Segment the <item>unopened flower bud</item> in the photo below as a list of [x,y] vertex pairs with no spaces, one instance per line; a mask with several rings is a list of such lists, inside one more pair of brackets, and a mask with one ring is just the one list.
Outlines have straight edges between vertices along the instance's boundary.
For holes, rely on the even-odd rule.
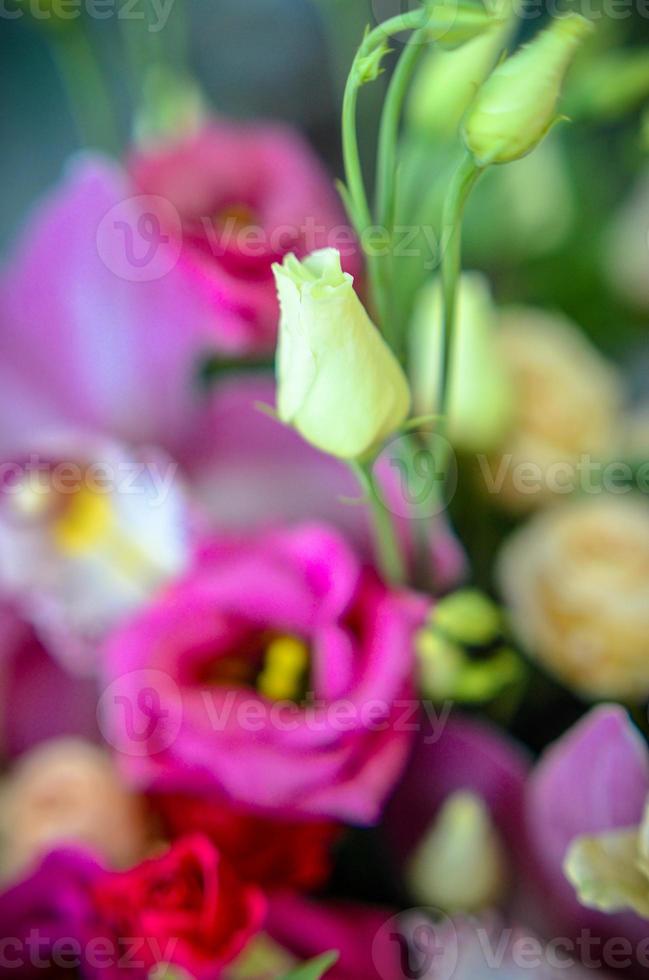
[[507,0],[499,0],[496,11],[502,16],[476,37],[452,51],[441,51],[437,48],[432,48],[427,53],[414,81],[408,108],[408,122],[413,129],[426,136],[449,137],[455,135],[464,114],[475,97],[477,91],[494,66],[511,33],[515,21],[511,14],[511,3]]
[[300,261],[292,254],[274,268],[281,309],[279,340],[277,349],[278,413],[282,421],[295,427],[309,443],[339,458],[355,459],[363,456],[401,426],[410,411],[410,394],[406,378],[396,358],[375,327],[353,288],[353,278],[342,271],[339,252],[325,248]]
[[461,791],[450,796],[416,850],[409,864],[408,883],[416,899],[451,913],[466,912],[478,912],[496,903],[502,898],[507,886],[507,869],[504,847],[485,803],[479,796],[467,791]]
[[[496,339],[496,314],[487,280],[478,273],[466,273],[461,276],[451,372],[448,431],[451,441],[456,447],[472,452],[488,451],[499,444],[508,426],[512,410],[513,394],[507,372],[502,366]],[[442,295],[440,283],[436,280],[422,291],[416,308],[411,338],[411,374],[416,413],[422,415],[439,411],[443,341]]]
[[557,107],[564,79],[579,45],[593,29],[592,24],[581,15],[570,14],[552,22],[551,26],[495,69],[480,90],[464,124],[464,136],[466,144],[479,166],[510,162],[524,156],[535,148],[558,118]]

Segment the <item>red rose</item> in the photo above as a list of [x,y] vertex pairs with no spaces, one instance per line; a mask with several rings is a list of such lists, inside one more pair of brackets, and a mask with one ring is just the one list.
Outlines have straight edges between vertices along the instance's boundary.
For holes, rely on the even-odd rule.
[[102,875],[94,885],[94,896],[102,922],[109,926],[133,966],[139,960],[148,971],[162,961],[178,966],[199,980],[213,980],[222,966],[234,958],[261,926],[266,910],[265,898],[257,886],[242,883],[230,866],[206,837],[196,834],[178,840],[165,854],[145,862],[126,872]]
[[286,888],[302,890],[313,890],[326,882],[331,868],[330,850],[341,834],[341,826],[333,821],[313,819],[309,820],[281,819],[230,807],[213,798],[166,794],[154,797],[154,804],[162,816],[166,831],[173,837],[188,832],[199,832],[208,836],[234,866],[238,875],[244,880],[258,883],[267,889]]

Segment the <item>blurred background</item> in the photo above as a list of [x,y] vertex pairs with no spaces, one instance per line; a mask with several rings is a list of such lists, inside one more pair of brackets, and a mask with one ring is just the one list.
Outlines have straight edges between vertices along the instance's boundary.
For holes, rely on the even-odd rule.
[[[102,19],[88,16],[65,26],[32,17],[30,10],[45,9],[53,0],[5,0],[0,25],[0,82],[4,96],[0,166],[0,253],[5,253],[33,201],[57,181],[69,155],[84,144],[68,93],[81,85],[102,148],[120,153],[129,142],[133,110],[141,101],[147,67],[157,63],[194,77],[212,109],[238,117],[273,117],[297,124],[339,176],[339,113],[345,77],[365,26],[411,7],[414,0],[177,0],[157,6],[149,0],[132,0],[135,19],[115,16],[127,0],[105,3]],[[613,214],[641,183],[649,140],[643,120],[644,92],[639,90],[631,112],[600,112],[594,127],[591,112],[560,129],[550,145],[556,152],[534,157],[534,166],[520,167],[506,187],[525,211],[518,231],[504,218],[502,187],[476,195],[468,217],[468,262],[495,276],[498,299],[543,302],[551,295],[555,305],[585,321],[582,326],[613,356],[620,356],[621,336],[632,345],[634,364],[643,334],[643,310],[610,294],[596,255]],[[649,18],[641,3],[631,2],[597,13],[607,0],[589,1],[585,14],[594,12],[599,27],[593,49],[628,48],[643,58],[649,36]],[[373,158],[373,139],[382,92],[382,83],[368,87],[361,100],[361,135],[367,162]],[[87,69],[89,51],[94,52],[102,86],[110,96],[111,132],[101,123],[105,110],[93,98]],[[548,11],[530,2],[519,32],[522,37],[537,30]],[[610,78],[594,82],[605,104]],[[160,22],[159,8],[168,19],[161,31],[146,28]],[[81,0],[73,9],[89,9]],[[646,63],[635,70],[647,75]]]

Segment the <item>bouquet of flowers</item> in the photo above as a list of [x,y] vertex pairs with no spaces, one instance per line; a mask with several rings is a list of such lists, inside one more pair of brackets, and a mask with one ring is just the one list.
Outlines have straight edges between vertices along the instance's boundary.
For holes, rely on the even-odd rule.
[[[82,24],[68,21],[62,2],[46,4],[48,36],[65,65],[82,51],[87,76],[67,74],[92,149],[74,158],[3,263],[0,291],[0,755],[0,977],[156,980],[511,980],[649,974],[649,547],[649,412],[633,394],[649,300],[647,176],[618,210],[614,174],[592,166],[604,133],[628,147],[624,173],[640,172],[648,141],[638,113],[649,92],[649,56],[591,18],[563,10],[532,32],[512,0],[423,0],[371,26],[357,39],[342,98],[342,178],[337,185],[304,137],[284,123],[236,121],[208,110],[196,84],[152,58],[143,65],[129,147],[109,155],[110,121]],[[367,89],[380,95],[375,141],[358,125]],[[334,43],[341,10],[322,0]]]

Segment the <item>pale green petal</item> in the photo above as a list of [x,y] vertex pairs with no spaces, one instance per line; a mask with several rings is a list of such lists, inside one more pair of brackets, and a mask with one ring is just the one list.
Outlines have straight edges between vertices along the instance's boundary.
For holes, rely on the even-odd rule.
[[577,838],[570,846],[564,864],[564,872],[575,888],[580,902],[585,906],[609,912],[631,910],[644,917],[649,918],[649,880],[638,867],[639,847],[639,833],[637,827]]
[[301,263],[293,255],[274,268],[281,308],[280,334],[277,357],[278,409],[281,420],[291,424],[314,446],[342,458],[359,458],[401,426],[410,409],[410,394],[406,378],[398,362],[371,321],[353,287],[353,278],[342,272],[339,253],[331,248],[314,253]]
[[573,13],[554,20],[550,26],[495,69],[481,88],[464,122],[464,136],[466,145],[481,167],[492,163],[507,163],[522,157],[535,148],[557,119],[559,98],[566,73],[581,42],[593,29],[593,25],[581,15]]
[[485,802],[475,794],[467,791],[456,793],[449,797],[433,824],[414,853],[408,868],[408,883],[417,900],[451,913],[462,912],[477,912],[499,902],[507,886],[507,867],[503,846]]

